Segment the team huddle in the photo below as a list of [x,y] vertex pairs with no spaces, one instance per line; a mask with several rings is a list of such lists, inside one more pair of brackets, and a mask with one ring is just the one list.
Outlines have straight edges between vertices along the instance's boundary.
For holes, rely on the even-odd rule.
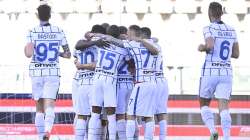
[[[108,137],[110,139],[134,139],[136,130],[136,116],[144,117],[145,123],[145,139],[153,139],[153,135],[154,123],[153,118],[154,114],[160,114],[160,121],[166,121],[166,119],[162,116],[167,113],[166,108],[167,94],[167,83],[164,77],[162,67],[162,58],[159,45],[155,41],[151,39],[151,33],[150,29],[145,27],[141,28],[136,25],[131,25],[128,30],[124,26],[119,27],[115,25],[105,27],[106,23],[102,25],[94,25],[90,32],[86,33],[85,37],[86,39],[78,41],[76,45],[76,49],[74,55],[75,59],[75,64],[78,69],[73,84],[73,100],[77,116],[75,126],[76,137],[80,139],[88,135],[88,139],[99,139],[103,136],[101,119],[107,119]],[[88,125],[86,123],[91,113]],[[156,105],[156,98],[160,99]],[[158,89],[155,88],[157,83]],[[163,128],[166,128],[166,123]],[[163,133],[162,137],[166,135]],[[158,107],[156,111],[156,106]]]
[[[167,122],[167,114],[168,84],[163,72],[163,62],[162,49],[158,43],[158,39],[151,37],[151,30],[147,27],[140,27],[137,25],[132,25],[127,28],[123,26],[111,25],[105,23],[100,25],[94,25],[91,30],[86,32],[84,38],[77,42],[73,54],[74,60],[74,64],[77,70],[73,79],[72,88],[72,99],[75,116],[74,124],[76,140],[99,140],[104,139],[117,140],[130,140],[139,139],[139,131],[138,122],[141,123],[144,129],[144,140],[150,140],[154,139],[154,135],[155,121],[159,126],[160,129],[159,140],[166,140]],[[43,4],[38,7],[38,16],[40,20],[40,25],[30,30],[27,36],[27,44],[25,48],[25,55],[32,58],[30,66],[30,75],[32,82],[32,91],[33,97],[36,102],[36,112],[35,123],[40,140],[48,140],[53,126],[55,115],[54,109],[56,96],[60,85],[60,76],[59,57],[66,58],[71,58],[71,53],[65,35],[61,29],[56,26],[52,26],[49,22],[51,10],[47,4]],[[216,13],[211,12],[210,19],[212,23],[207,27],[204,28],[204,37],[207,44],[199,46],[199,51],[206,52],[207,56],[202,73],[199,92],[202,116],[203,121],[209,129],[211,134],[210,140],[218,140],[218,133],[214,127],[213,116],[208,108],[210,100],[216,90],[215,96],[221,103],[220,110],[222,121],[224,140],[229,140],[231,123],[227,105],[232,89],[232,74],[230,60],[230,56],[237,58],[239,54],[237,40],[235,32],[233,28],[218,20],[222,14],[216,18]],[[211,3],[209,8],[213,11],[219,11],[212,8],[221,8],[217,3]],[[64,50],[60,53],[60,45]],[[213,83],[209,82],[213,77]],[[216,91],[222,88],[226,90]]]

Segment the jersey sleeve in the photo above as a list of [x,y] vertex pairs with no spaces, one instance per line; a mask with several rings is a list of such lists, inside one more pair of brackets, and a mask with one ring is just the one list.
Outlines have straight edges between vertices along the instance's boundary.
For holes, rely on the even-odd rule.
[[29,30],[26,36],[26,39],[27,43],[34,43],[34,40],[32,36],[33,36],[33,34],[32,30]]
[[208,26],[207,26],[203,28],[203,31],[204,39],[206,39],[210,37],[214,38],[210,27]]
[[125,60],[128,61],[131,59],[132,59],[132,53],[131,55],[132,48],[130,44],[129,43],[131,42],[126,41],[125,40],[123,44],[124,46],[124,47],[127,51],[127,55],[125,56]]
[[61,31],[61,38],[62,36],[61,40],[61,44],[59,45],[64,46],[68,44],[68,43],[64,32],[63,31],[62,29]]
[[234,43],[238,43],[237,33],[235,31],[234,35],[235,33],[235,39]]
[[77,58],[77,50],[75,48],[73,52],[73,57]]

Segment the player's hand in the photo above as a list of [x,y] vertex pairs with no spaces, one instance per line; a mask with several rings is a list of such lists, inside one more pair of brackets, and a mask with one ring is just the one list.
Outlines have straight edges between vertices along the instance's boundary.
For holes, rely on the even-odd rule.
[[100,39],[96,41],[95,44],[97,46],[101,48],[109,47],[110,46],[110,42],[107,41],[102,39]]
[[75,60],[75,65],[78,70],[81,69],[81,63],[79,61]]
[[200,44],[198,47],[198,51],[202,52],[203,50],[204,52],[205,46],[204,44]]

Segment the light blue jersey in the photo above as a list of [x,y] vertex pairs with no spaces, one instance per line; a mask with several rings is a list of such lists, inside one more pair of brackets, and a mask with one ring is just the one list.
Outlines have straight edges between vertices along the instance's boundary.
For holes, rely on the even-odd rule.
[[61,29],[56,26],[52,26],[49,24],[45,26],[38,26],[29,31],[29,32],[27,36],[27,42],[30,42],[34,44],[34,53],[30,66],[30,76],[58,76],[60,75],[59,64],[59,54],[60,46],[63,46],[68,44],[64,33]]
[[[75,50],[74,54],[73,54],[74,56],[80,64],[87,64],[92,63],[97,61],[97,50],[96,46],[93,46],[88,48],[83,50],[84,51],[79,50]],[[79,79],[92,79],[94,74],[94,71],[83,69],[85,70],[77,70],[77,71],[75,75],[74,79],[78,80]]]
[[124,60],[118,69],[118,81],[116,82],[121,83],[132,83],[133,81],[133,77],[131,73],[130,73],[128,69],[128,65],[125,60]]
[[203,29],[204,39],[211,37],[214,39],[214,45],[212,50],[206,54],[206,57],[205,62],[202,69],[202,76],[232,76],[231,58],[233,46],[234,43],[238,42],[237,39],[236,32],[233,28],[228,25],[223,23],[224,22],[214,22],[207,26]]
[[115,46],[111,44],[109,47],[105,48],[98,48],[97,50],[98,54],[96,67],[95,74],[100,75],[116,78],[117,78],[118,73],[118,69],[125,60],[125,58],[128,54],[127,49]]
[[154,68],[154,56],[140,43],[135,41],[131,41],[129,42],[125,42],[124,45],[128,50],[132,59],[134,59],[136,71],[135,74],[135,78],[136,82],[147,82],[155,79]]

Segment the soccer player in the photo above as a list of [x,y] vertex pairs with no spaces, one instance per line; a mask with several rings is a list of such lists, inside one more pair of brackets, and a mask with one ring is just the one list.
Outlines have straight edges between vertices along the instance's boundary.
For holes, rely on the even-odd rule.
[[[32,59],[29,67],[29,71],[32,83],[32,91],[33,97],[36,102],[36,111],[35,124],[37,131],[39,135],[39,139],[48,140],[54,122],[55,114],[54,110],[56,97],[59,89],[60,75],[59,60],[59,56],[65,58],[70,58],[71,55],[66,38],[62,30],[56,26],[52,26],[49,22],[51,15],[51,7],[45,4],[41,5],[37,8],[38,12],[38,16],[40,21],[40,25],[30,30],[27,36],[27,44],[25,47],[25,53],[26,57],[32,57]],[[60,52],[60,45],[63,49],[63,52]]]
[[155,73],[156,87],[157,87],[154,92],[157,96],[156,97],[156,108],[155,117],[158,122],[160,130],[159,139],[160,140],[165,140],[166,138],[167,119],[167,110],[168,92],[168,85],[167,80],[164,76],[163,69],[163,60],[161,48],[155,41],[151,39],[151,30],[147,27],[142,27],[141,30],[141,38],[146,39],[154,43],[157,48],[158,48],[159,52],[159,54],[154,57],[155,59]]
[[[90,118],[90,99],[91,95],[89,95],[91,92],[92,88],[94,71],[97,57],[97,53],[96,46],[94,45],[90,47],[83,50],[75,50],[74,56],[76,59],[75,58],[75,63],[77,70],[73,82],[72,94],[75,112],[77,117],[75,123],[75,139],[78,140],[83,140],[87,135],[87,120],[89,116]],[[92,33],[98,33],[98,29],[94,28],[97,26],[93,26],[91,32]],[[83,40],[86,41],[88,40]]]
[[136,118],[139,116],[144,118],[145,122],[145,137],[144,135],[145,140],[149,140],[153,139],[154,127],[154,122],[153,118],[155,110],[155,96],[153,92],[155,86],[154,79],[155,81],[154,70],[154,55],[158,55],[158,49],[153,46],[146,40],[140,38],[140,27],[136,25],[130,25],[128,33],[128,37],[132,40],[123,44],[129,50],[131,57],[135,63],[135,85],[131,94],[128,105],[127,117],[126,134],[127,140],[133,140],[135,132],[136,126]]
[[209,129],[211,134],[210,140],[218,140],[218,133],[215,128],[214,121],[214,117],[212,112],[209,108],[210,102],[214,95],[218,101],[219,105],[219,112],[221,120],[221,125],[223,132],[223,136],[224,140],[230,140],[231,117],[229,111],[229,104],[230,97],[232,90],[232,73],[231,58],[239,58],[239,47],[235,29],[221,21],[221,17],[223,13],[222,9],[222,5],[216,2],[212,2],[209,6],[208,14],[211,23],[203,29],[203,33],[205,41],[205,44],[199,45],[198,50],[201,52],[205,52],[206,54],[205,62],[202,68],[202,71],[200,81],[199,95],[200,99],[201,115],[202,119],[205,124]]
[[[117,128],[117,132],[119,140],[126,140],[126,114],[128,101],[133,88],[133,76],[129,70],[129,67],[128,62],[124,61],[123,62],[123,63],[118,69],[117,90],[117,105],[116,110]],[[119,39],[124,40],[126,39],[127,33],[127,28],[123,26],[120,26],[119,29],[120,32]]]

